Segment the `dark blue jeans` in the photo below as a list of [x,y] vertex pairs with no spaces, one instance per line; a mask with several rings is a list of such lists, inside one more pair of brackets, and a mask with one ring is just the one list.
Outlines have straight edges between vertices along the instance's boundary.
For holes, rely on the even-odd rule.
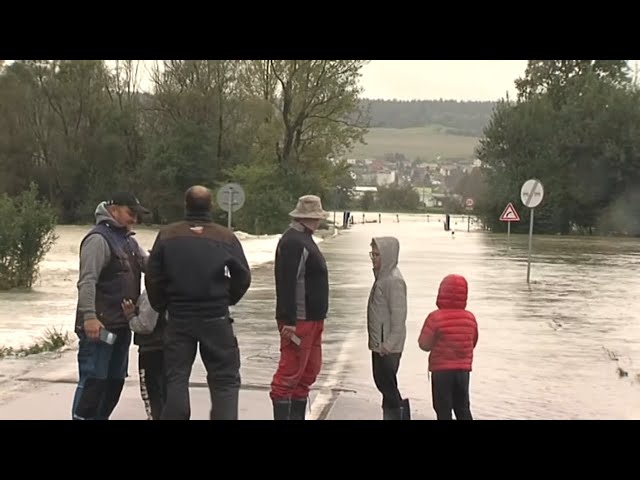
[[107,420],[118,403],[125,379],[128,375],[129,350],[132,336],[129,327],[109,330],[118,336],[113,346],[98,340],[94,341],[87,338],[83,331],[79,335],[78,365],[79,369],[79,379],[72,405],[72,419],[77,420]]

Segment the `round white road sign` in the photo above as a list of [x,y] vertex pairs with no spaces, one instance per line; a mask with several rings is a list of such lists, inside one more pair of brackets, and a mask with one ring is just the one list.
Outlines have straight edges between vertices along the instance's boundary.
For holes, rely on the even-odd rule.
[[220,208],[227,212],[236,212],[244,205],[245,199],[245,193],[242,187],[236,183],[228,183],[219,189],[216,196],[216,202]]
[[521,189],[521,198],[522,202],[526,207],[533,208],[537,207],[542,201],[544,194],[544,189],[542,183],[537,179],[528,179],[523,185]]

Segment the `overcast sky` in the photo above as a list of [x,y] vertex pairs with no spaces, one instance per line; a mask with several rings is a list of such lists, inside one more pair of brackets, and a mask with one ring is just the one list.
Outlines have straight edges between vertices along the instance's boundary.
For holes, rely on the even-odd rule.
[[373,60],[362,69],[361,85],[364,89],[363,96],[370,98],[409,100],[414,99],[432,99],[483,100],[495,101],[505,96],[508,90],[510,98],[515,96],[514,81],[519,77],[523,76],[527,65],[527,60]]
[[[484,100],[495,101],[504,97],[508,90],[511,98],[515,97],[514,81],[524,74],[528,60],[372,60],[362,69],[361,85],[364,89],[363,96],[369,98],[412,100],[410,99],[427,99]],[[146,62],[150,65],[154,62]]]
[[[508,90],[511,97],[515,96],[514,81],[524,74],[528,60],[372,60],[362,69],[361,85],[364,89],[363,96],[368,98],[397,99],[407,100],[416,99],[424,99],[486,100],[493,101],[503,98]],[[149,88],[150,84],[143,82],[144,88]],[[146,66],[151,66],[154,62],[148,61]]]
[[[421,100],[440,99],[495,101],[505,96],[508,91],[510,97],[515,98],[514,80],[524,75],[528,60],[372,60],[362,69],[361,85],[364,89],[363,97],[378,99]],[[144,89],[151,87],[148,77],[141,82]],[[147,67],[151,66],[155,61],[145,61]],[[629,60],[632,68],[638,60]],[[146,68],[141,68],[143,75]]]

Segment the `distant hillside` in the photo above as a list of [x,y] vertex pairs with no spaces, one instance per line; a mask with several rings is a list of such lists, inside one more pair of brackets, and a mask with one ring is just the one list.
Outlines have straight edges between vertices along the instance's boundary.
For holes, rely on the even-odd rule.
[[370,127],[375,128],[381,127],[386,128],[402,128],[425,127],[431,125],[438,125],[445,128],[444,133],[475,137],[482,136],[484,128],[488,122],[496,102],[469,102],[449,100],[407,101],[362,99],[363,107],[369,112],[370,120]]
[[367,145],[358,145],[350,155],[357,158],[384,158],[385,154],[401,153],[412,159],[419,158],[432,162],[440,156],[442,160],[451,159],[470,159],[475,157],[474,151],[492,114],[496,102],[465,102],[450,100],[407,101],[363,99],[362,104],[370,119],[369,132],[365,138]]
[[413,160],[418,157],[429,162],[435,162],[438,156],[443,159],[469,159],[474,158],[474,150],[479,141],[478,137],[463,136],[444,133],[446,129],[436,126],[399,129],[389,128],[371,128],[365,139],[367,145],[357,145],[350,155],[355,158],[383,158],[388,153],[401,153]]

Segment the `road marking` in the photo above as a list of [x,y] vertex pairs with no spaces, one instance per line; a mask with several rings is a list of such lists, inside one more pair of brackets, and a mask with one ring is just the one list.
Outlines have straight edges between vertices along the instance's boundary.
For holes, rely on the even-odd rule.
[[326,419],[339,396],[338,383],[346,368],[346,365],[350,357],[351,346],[354,342],[357,334],[356,332],[350,332],[342,344],[338,355],[336,359],[333,363],[333,368],[328,374],[324,383],[319,389],[320,390],[311,405],[311,409],[309,416],[309,420],[321,420]]

